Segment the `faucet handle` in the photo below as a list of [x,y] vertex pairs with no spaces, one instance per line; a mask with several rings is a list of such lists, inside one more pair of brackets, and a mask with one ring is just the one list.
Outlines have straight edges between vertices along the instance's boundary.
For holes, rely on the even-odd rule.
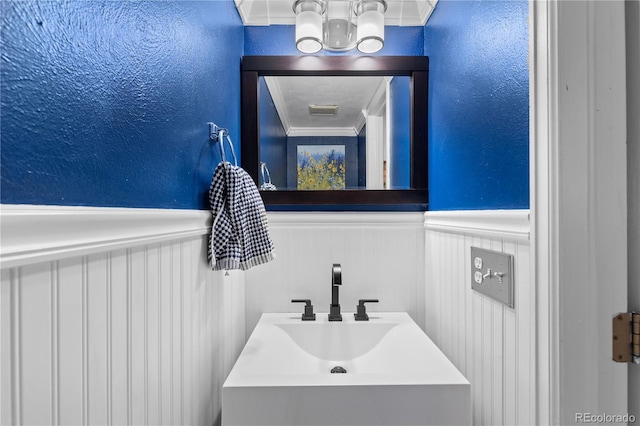
[[332,267],[332,284],[333,286],[342,284],[342,271],[341,264],[334,263]]
[[356,321],[368,321],[369,317],[366,311],[365,303],[376,303],[380,301],[377,299],[359,299],[359,302],[357,306],[357,311],[354,315]]
[[304,312],[302,315],[302,320],[305,321],[313,321],[316,319],[316,315],[313,311],[313,306],[310,299],[292,299],[291,302],[294,303],[305,303]]

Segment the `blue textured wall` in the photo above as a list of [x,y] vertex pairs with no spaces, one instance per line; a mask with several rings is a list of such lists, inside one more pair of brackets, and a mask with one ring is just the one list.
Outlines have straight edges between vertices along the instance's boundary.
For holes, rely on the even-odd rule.
[[271,178],[271,182],[279,189],[285,189],[287,186],[287,136],[284,129],[271,95],[266,84],[265,80],[262,76],[259,80],[259,90],[260,144],[260,160],[266,164]]
[[358,167],[358,187],[366,188],[366,157],[367,159],[366,150],[366,123],[361,129],[357,137],[358,157],[358,164],[363,166]]
[[[301,55],[295,46],[295,27],[287,25],[276,25],[272,26],[251,26],[245,27],[244,41],[244,49],[245,55]],[[385,27],[385,46],[374,55],[397,55],[420,56],[424,55],[424,32],[422,27]],[[360,55],[359,50],[355,49],[347,52],[334,52],[321,50],[317,55]]]
[[430,57],[429,181],[430,193],[430,210],[529,208],[529,160],[528,45],[528,5],[526,0],[486,1],[440,0],[425,27],[425,54]]
[[390,141],[390,179],[391,189],[411,189],[411,179],[410,168],[406,166],[410,164],[411,154],[410,128],[411,124],[410,114],[411,112],[411,101],[410,90],[411,82],[410,77],[395,76],[390,83],[390,109],[391,118]]
[[240,128],[240,95],[239,68],[243,47],[243,26],[232,1],[55,1],[4,1],[2,6],[1,119],[1,203],[9,203],[206,209],[205,199],[213,169],[220,157],[208,141],[207,120],[229,128],[239,154]]
[[[296,54],[293,26],[243,27],[232,1],[68,1],[0,1],[2,29],[0,202],[11,203],[173,208],[204,208],[211,173],[220,156],[208,140],[206,121],[214,121],[230,129],[238,155],[241,135],[239,64],[241,55]],[[430,55],[430,210],[501,208],[529,208],[527,21],[527,0],[499,1],[440,0],[425,29],[413,27],[386,27],[386,45],[379,55]]]

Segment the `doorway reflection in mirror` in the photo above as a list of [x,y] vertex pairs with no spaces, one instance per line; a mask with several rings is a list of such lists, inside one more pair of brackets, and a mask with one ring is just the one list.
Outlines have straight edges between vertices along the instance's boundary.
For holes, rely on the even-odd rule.
[[270,165],[272,182],[278,189],[298,190],[383,189],[410,189],[410,89],[410,76],[267,76],[260,78],[259,86],[260,94],[260,160]]

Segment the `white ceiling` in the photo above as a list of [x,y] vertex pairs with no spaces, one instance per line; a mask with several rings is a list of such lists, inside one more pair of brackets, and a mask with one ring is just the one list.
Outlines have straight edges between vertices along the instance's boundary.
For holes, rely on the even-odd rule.
[[[369,109],[371,105],[379,103],[380,97],[384,97],[386,93],[386,83],[390,77],[327,77],[297,76],[295,77],[265,77],[266,82],[286,133],[290,136],[322,135],[329,136],[356,136],[366,121],[362,111]],[[338,111],[336,115],[326,116],[314,116],[309,113],[309,107],[311,105],[338,105]]]
[[[295,24],[295,15],[292,8],[293,0],[235,0],[236,6],[245,25],[265,26],[272,25],[291,25]],[[385,16],[385,25],[390,26],[424,26],[438,0],[386,0],[388,6]],[[327,0],[344,2],[350,0]]]

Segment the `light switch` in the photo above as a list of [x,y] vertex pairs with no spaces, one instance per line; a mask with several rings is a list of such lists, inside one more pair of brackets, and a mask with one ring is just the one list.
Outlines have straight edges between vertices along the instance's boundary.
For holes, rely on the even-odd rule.
[[471,247],[471,283],[472,289],[479,292],[512,308],[514,307],[514,256],[500,252],[483,249],[475,247]]

